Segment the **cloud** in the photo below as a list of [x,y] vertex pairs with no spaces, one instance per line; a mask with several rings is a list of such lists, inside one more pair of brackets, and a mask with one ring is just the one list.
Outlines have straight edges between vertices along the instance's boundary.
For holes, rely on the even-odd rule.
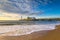
[[5,12],[1,11],[0,12],[0,20],[19,20],[21,15],[20,14],[10,13]]
[[17,13],[23,15],[37,15],[44,12],[40,11],[34,11],[33,7],[34,8],[35,8],[39,5],[43,5],[41,4],[46,5],[51,2],[53,1],[49,0],[0,0],[0,10],[2,10],[9,13]]
[[0,4],[1,5],[0,8],[1,9],[8,12],[19,13],[23,14],[26,13],[30,12],[31,9],[29,4],[25,1],[25,2],[22,0],[18,1],[20,0],[7,0],[5,1],[1,0],[2,2]]
[[52,3],[54,1],[52,0],[31,0],[31,4],[34,4],[32,5],[34,9],[35,8],[39,6],[45,6]]

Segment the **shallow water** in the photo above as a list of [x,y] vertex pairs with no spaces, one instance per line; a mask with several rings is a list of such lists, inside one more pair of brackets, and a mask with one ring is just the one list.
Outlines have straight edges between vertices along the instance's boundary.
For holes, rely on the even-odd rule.
[[[0,35],[5,36],[16,36],[29,34],[36,31],[49,30],[54,30],[56,25],[59,25],[60,23],[60,21],[56,21],[52,22],[54,21],[48,21],[50,22],[46,21],[44,22],[40,21],[37,21],[33,22],[29,22],[27,23],[26,21],[25,24],[23,22],[21,26],[21,24],[19,25],[13,25],[5,26],[7,25],[3,26],[0,26]],[[29,25],[27,24],[29,23]],[[32,24],[32,25],[31,26],[31,24]]]

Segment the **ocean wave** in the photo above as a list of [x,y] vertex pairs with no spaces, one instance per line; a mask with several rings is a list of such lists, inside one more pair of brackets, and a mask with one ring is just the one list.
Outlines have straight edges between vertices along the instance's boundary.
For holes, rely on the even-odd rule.
[[42,25],[44,24],[40,25],[16,25],[4,26],[0,26],[0,35],[3,36],[18,36],[22,35],[31,34],[33,32],[45,30],[51,30],[55,29],[55,25],[51,24],[47,25],[48,24]]

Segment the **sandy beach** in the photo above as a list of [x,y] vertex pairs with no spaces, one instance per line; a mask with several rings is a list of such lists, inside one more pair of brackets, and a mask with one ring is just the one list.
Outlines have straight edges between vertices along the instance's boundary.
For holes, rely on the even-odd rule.
[[54,30],[47,30],[35,32],[30,34],[19,36],[0,36],[0,40],[60,40],[60,25],[56,26],[56,29]]
[[60,40],[60,0],[0,0],[0,40]]

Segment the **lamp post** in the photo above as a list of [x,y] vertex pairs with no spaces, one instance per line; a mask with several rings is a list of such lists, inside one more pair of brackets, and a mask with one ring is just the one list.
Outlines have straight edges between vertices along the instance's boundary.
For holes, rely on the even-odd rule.
[[21,19],[22,21],[22,17],[21,15]]

